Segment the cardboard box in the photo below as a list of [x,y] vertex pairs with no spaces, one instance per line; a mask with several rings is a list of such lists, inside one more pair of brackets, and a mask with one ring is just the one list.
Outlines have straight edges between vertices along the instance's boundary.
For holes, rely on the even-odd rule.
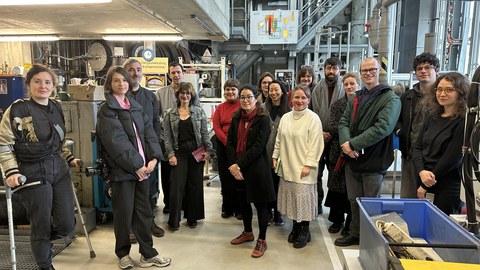
[[104,91],[104,90],[103,86],[96,86],[84,84],[80,85],[69,84],[67,89],[70,96],[71,100],[86,101],[98,101],[105,100]]
[[452,262],[480,264],[480,240],[456,223],[430,202],[424,199],[393,199],[371,198],[356,198],[360,208],[360,254],[359,258],[363,269],[377,269],[388,270],[388,265],[389,247],[388,242],[380,232],[376,228],[370,217],[391,212],[396,212],[405,220],[408,226],[411,238],[423,238],[430,244],[445,244],[472,245],[473,249],[443,248],[433,248],[445,262]]

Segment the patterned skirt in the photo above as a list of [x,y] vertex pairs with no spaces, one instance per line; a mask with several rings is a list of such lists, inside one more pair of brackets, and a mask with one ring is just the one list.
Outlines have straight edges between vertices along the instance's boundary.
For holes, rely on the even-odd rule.
[[310,221],[315,220],[318,212],[318,199],[317,184],[306,184],[287,181],[283,178],[280,178],[279,188],[277,202],[278,211],[293,220],[299,221]]

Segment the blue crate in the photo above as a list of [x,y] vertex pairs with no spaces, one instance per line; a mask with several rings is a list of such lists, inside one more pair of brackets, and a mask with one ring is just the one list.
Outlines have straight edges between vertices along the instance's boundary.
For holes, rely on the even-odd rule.
[[359,258],[363,269],[388,269],[388,261],[389,249],[388,242],[376,228],[370,217],[391,212],[395,212],[402,216],[408,225],[409,233],[412,238],[424,238],[429,244],[448,244],[473,245],[478,248],[474,249],[434,248],[444,261],[479,264],[480,262],[480,240],[456,223],[430,202],[424,199],[394,199],[372,198],[356,198],[360,208],[360,253]]

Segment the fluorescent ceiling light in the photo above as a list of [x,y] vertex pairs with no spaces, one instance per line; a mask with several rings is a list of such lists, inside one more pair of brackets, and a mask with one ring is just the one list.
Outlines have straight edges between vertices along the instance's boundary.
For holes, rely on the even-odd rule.
[[7,6],[28,5],[45,5],[64,4],[83,4],[104,3],[109,3],[113,0],[3,0],[1,1],[0,2],[0,6]]
[[182,40],[182,36],[178,35],[149,35],[145,34],[147,35],[104,35],[103,38],[104,40],[115,41],[177,41]]
[[11,35],[2,35],[4,36],[0,36],[0,42],[17,41],[58,41],[60,38],[58,36],[46,35],[17,35],[19,36]]

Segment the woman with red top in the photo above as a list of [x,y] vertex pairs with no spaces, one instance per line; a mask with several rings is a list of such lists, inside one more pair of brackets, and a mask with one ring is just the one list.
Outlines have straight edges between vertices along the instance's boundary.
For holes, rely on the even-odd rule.
[[228,79],[224,85],[224,97],[226,101],[218,106],[213,116],[213,126],[217,141],[216,153],[217,153],[219,176],[220,176],[223,202],[222,203],[222,212],[221,217],[226,218],[235,215],[238,219],[242,219],[238,197],[234,184],[235,180],[228,170],[227,156],[226,151],[227,137],[229,128],[232,121],[232,114],[238,110],[240,106],[239,93],[238,89],[240,82],[236,79]]

